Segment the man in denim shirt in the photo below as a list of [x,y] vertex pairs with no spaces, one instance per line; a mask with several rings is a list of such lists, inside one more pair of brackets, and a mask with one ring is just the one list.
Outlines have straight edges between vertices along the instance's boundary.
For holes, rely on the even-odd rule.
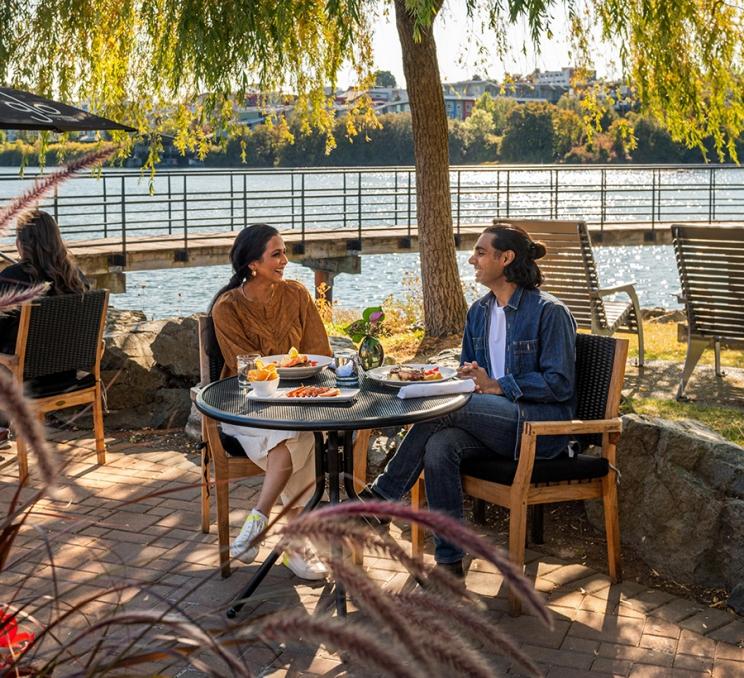
[[[542,275],[535,261],[546,254],[543,243],[532,241],[524,230],[510,225],[494,225],[484,230],[468,262],[474,267],[476,280],[490,290],[469,309],[463,340],[459,376],[475,380],[476,392],[465,407],[443,418],[413,426],[385,470],[362,494],[362,498],[397,501],[410,489],[424,469],[428,505],[459,519],[463,519],[463,493],[459,466],[467,459],[496,455],[517,458],[522,421],[572,419],[575,409],[575,347],[576,323],[565,305],[554,297],[539,290]],[[435,536],[435,557],[437,564],[462,577],[463,551]],[[552,458],[564,452],[568,441],[564,436],[540,437],[537,449],[537,458]]]

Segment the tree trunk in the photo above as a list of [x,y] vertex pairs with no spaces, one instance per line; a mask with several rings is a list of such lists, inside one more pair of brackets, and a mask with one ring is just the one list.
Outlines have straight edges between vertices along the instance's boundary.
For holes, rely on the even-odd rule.
[[420,29],[420,39],[417,43],[413,38],[414,18],[406,11],[405,0],[395,0],[396,22],[402,49],[403,65],[411,111],[416,173],[417,209],[425,324],[426,334],[435,337],[462,333],[467,309],[458,270],[452,223],[448,149],[448,128],[433,31],[433,26]]

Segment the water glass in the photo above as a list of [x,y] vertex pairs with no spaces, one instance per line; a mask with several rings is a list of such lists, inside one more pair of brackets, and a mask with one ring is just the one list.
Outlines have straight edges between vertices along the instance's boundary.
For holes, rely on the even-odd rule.
[[348,351],[340,351],[334,354],[334,365],[336,376],[336,382],[338,386],[357,386],[359,381],[358,370],[355,353]]
[[249,387],[248,371],[256,369],[256,360],[261,357],[261,353],[249,353],[249,354],[236,355],[238,381],[239,385],[243,389],[248,389]]

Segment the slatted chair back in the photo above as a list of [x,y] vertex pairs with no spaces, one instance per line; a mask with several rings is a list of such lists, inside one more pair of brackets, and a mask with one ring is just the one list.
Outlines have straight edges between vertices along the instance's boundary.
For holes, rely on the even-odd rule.
[[19,325],[29,322],[24,347],[19,346],[24,338],[20,332],[16,353],[23,356],[23,381],[38,377],[73,370],[79,370],[94,374],[101,346],[108,292],[104,290],[92,290],[85,293],[43,297],[24,307],[22,313],[28,314],[27,320],[22,318]]
[[674,248],[689,327],[691,334],[709,338],[731,345],[744,345],[744,227],[714,227],[673,225],[672,230]]

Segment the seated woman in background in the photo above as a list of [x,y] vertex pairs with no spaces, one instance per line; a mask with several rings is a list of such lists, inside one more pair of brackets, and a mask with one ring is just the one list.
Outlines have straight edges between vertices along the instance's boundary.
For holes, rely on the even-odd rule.
[[[89,284],[71,256],[64,243],[57,223],[51,215],[41,210],[36,210],[17,228],[16,247],[20,258],[19,262],[0,271],[0,292],[19,287],[28,287],[43,283],[50,283],[45,294],[54,295],[85,292],[89,288]],[[12,354],[15,350],[18,329],[19,313],[16,311],[0,316],[0,352]],[[8,432],[7,423],[0,414],[0,446],[7,445]],[[76,375],[64,373],[53,377],[60,380],[70,378],[74,380]]]
[[[233,274],[228,284],[217,293],[210,308],[217,338],[225,362],[222,377],[236,375],[236,356],[255,352],[265,355],[286,354],[293,345],[302,353],[331,355],[331,349],[324,326],[310,294],[301,283],[282,278],[288,261],[283,240],[275,228],[264,224],[254,224],[244,229],[237,237],[230,252]],[[270,511],[280,494],[285,505],[302,492],[290,514],[295,516],[313,492],[315,480],[314,435],[309,432],[274,431],[222,424],[222,431],[237,439],[251,460],[266,471],[266,475],[255,507],[248,516],[239,535],[230,548],[231,556],[249,564],[258,554],[258,546],[249,547],[251,540],[265,528]],[[326,575],[326,569],[308,546],[304,551],[285,555],[284,564],[299,577],[306,579],[321,579]]]

